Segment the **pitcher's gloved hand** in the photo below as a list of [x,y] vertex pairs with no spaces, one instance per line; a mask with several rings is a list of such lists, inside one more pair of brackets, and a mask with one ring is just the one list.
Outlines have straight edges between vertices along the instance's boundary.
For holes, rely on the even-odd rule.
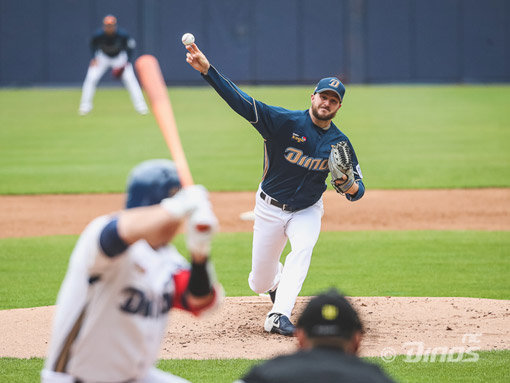
[[331,184],[339,194],[345,194],[350,189],[354,183],[354,178],[352,162],[352,157],[350,149],[346,141],[342,141],[332,146],[328,164],[331,174]]
[[125,67],[126,66],[121,66],[123,67],[113,68],[112,70],[112,74],[114,78],[120,79],[124,71]]

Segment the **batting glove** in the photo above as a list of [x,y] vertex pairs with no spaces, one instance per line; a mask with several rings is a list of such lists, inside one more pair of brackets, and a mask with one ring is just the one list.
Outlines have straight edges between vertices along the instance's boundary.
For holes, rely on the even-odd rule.
[[211,249],[211,245],[212,239],[218,228],[218,221],[212,210],[212,208],[206,204],[203,204],[192,213],[188,221],[187,234],[186,241],[187,247],[191,254],[201,256],[209,256]]
[[168,213],[177,219],[181,219],[189,215],[198,208],[202,206],[208,207],[210,204],[207,190],[201,185],[192,185],[194,186],[189,186],[182,189],[172,197],[162,200],[160,204]]

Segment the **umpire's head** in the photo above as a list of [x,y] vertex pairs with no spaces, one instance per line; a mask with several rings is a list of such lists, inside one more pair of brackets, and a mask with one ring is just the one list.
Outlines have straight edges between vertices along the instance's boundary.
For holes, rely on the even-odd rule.
[[360,345],[363,328],[361,321],[357,313],[345,297],[339,293],[335,288],[320,294],[312,299],[308,304],[301,315],[297,323],[297,335],[299,342],[300,348],[326,347],[330,347],[342,349],[346,352],[356,354]]

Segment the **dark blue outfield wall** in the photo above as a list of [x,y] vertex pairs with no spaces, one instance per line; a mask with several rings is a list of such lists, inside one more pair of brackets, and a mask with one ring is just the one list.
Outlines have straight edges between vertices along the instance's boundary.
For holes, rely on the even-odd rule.
[[88,42],[93,31],[100,26],[102,18],[107,12],[116,15],[119,21],[137,40],[136,56],[146,53],[154,54],[160,61],[166,81],[170,84],[201,83],[201,79],[185,62],[185,51],[179,39],[184,32],[193,32],[201,48],[218,68],[234,80],[246,83],[311,83],[324,76],[336,75],[348,82],[364,83],[413,82],[508,82],[510,78],[510,0],[186,0],[0,0],[0,86],[80,84],[84,77],[90,56]]

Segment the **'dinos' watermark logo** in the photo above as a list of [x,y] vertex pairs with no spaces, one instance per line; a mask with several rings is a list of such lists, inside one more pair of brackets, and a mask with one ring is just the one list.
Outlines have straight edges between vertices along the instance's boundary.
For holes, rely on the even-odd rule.
[[[437,362],[442,363],[471,362],[476,362],[480,359],[477,351],[481,350],[479,346],[469,346],[466,344],[481,343],[479,338],[483,335],[478,333],[476,334],[464,334],[462,337],[462,346],[457,346],[451,347],[445,346],[441,346],[430,348],[426,348],[423,342],[409,342],[403,343],[402,348],[406,357],[402,360],[407,363],[416,363],[420,362],[429,363],[433,363]],[[396,358],[397,354],[401,354],[391,347],[387,347],[382,350],[380,355],[382,360],[387,363],[393,362]]]

